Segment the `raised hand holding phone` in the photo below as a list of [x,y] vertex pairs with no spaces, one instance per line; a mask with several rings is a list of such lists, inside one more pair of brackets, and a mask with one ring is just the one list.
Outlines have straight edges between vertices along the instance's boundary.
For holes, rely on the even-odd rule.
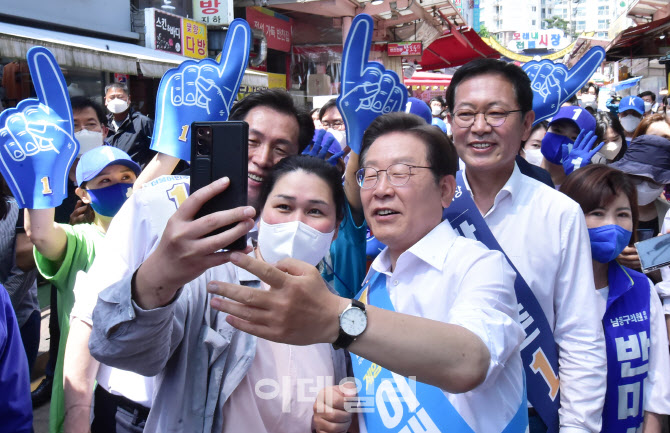
[[220,62],[210,59],[184,61],[178,68],[171,69],[162,77],[156,100],[156,119],[152,138],[151,149],[184,160],[190,160],[191,127],[192,122],[223,121],[227,120],[238,92],[248,61],[251,44],[251,29],[245,20],[235,18],[229,27]]
[[59,206],[67,195],[68,173],[79,151],[79,144],[74,137],[74,125],[71,104],[66,82],[53,54],[44,47],[32,47],[27,54],[27,61],[37,98],[22,100],[17,107],[4,110],[0,115],[0,171],[7,182],[20,207],[34,209],[47,209]]
[[340,95],[337,100],[337,105],[346,126],[347,144],[355,154],[359,154],[364,132],[374,119],[380,115],[404,109],[408,96],[407,91],[396,73],[392,71],[387,71],[380,63],[368,61],[374,28],[374,21],[368,14],[359,14],[354,18],[345,43],[342,59],[342,78]]

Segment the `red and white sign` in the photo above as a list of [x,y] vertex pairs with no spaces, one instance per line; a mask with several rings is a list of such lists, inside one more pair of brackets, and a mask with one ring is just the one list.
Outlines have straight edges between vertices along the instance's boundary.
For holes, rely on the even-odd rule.
[[233,13],[233,0],[193,0],[193,11],[195,20],[203,23],[209,26],[218,26],[230,24],[234,18]]
[[292,41],[292,24],[290,18],[276,13],[270,10],[260,7],[246,7],[246,19],[252,29],[254,28],[262,30],[266,38],[268,48],[286,52],[290,52]]
[[388,43],[387,46],[387,52],[388,56],[422,56],[422,41],[417,42],[410,42]]

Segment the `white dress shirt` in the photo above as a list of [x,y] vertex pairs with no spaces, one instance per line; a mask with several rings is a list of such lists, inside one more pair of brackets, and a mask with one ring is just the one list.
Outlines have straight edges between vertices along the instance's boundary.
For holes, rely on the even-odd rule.
[[[668,340],[662,306],[652,282],[650,280],[650,329],[649,370],[644,385],[644,402],[643,407],[644,411],[660,414],[670,414],[670,356],[668,350]],[[598,317],[604,317],[609,293],[609,286],[598,290]]]
[[[395,269],[391,272],[391,264],[387,247],[372,263],[373,270],[386,275],[386,285],[392,303],[396,311],[403,313],[461,326],[476,334],[488,348],[491,358],[485,381],[472,391],[459,394],[444,393],[453,406],[476,433],[501,432],[516,413],[522,400],[523,386],[522,366],[519,348],[525,334],[518,321],[517,299],[513,289],[515,274],[501,253],[489,250],[480,242],[458,236],[447,221],[443,221],[427,235],[399,257]],[[364,432],[364,418],[359,417]]]
[[[590,313],[596,311],[598,300],[594,285],[589,237],[584,216],[578,204],[563,194],[521,173],[515,163],[514,172],[495,198],[493,206],[483,218],[500,245],[535,295],[552,329],[559,354],[560,399],[559,418],[561,433],[578,432],[600,432],[606,385],[606,351],[603,331],[600,317]],[[467,186],[466,169],[464,179]]]

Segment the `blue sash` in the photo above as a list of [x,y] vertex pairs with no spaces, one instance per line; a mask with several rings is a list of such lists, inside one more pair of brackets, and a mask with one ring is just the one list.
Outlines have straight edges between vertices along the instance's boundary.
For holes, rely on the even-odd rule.
[[505,256],[517,275],[514,286],[519,306],[519,318],[527,336],[521,346],[521,354],[526,378],[528,399],[548,427],[548,433],[557,433],[559,428],[558,411],[560,400],[558,370],[558,354],[552,331],[537,299],[521,275],[496,240],[478,209],[465,185],[461,170],[457,174],[457,189],[454,199],[449,207],[444,210],[443,216],[458,233],[466,237],[480,241],[490,249],[501,251]]
[[[465,433],[475,433],[460,415],[439,388],[407,378],[386,369],[362,357],[355,355],[352,360],[354,374],[362,386],[358,396],[368,433],[387,432],[409,433],[429,431],[434,432]],[[356,296],[361,302],[391,311],[395,311],[388,294],[384,275],[371,271],[372,277],[363,284],[364,288]],[[528,424],[525,392],[519,409],[502,433],[525,433]]]
[[609,291],[606,310],[603,320],[607,354],[607,388],[603,413],[602,432],[615,433],[634,432],[643,422],[644,379],[648,376],[650,337],[650,292],[648,278],[640,273],[623,267],[614,261],[608,267]]

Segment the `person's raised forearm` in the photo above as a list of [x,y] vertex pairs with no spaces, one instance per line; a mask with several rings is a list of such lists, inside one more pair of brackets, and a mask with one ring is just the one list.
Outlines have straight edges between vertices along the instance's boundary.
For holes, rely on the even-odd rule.
[[24,225],[26,233],[30,240],[34,245],[38,252],[51,261],[57,261],[61,259],[65,253],[67,245],[67,236],[61,226],[54,221],[55,210],[53,207],[48,209],[26,209],[25,216]]

